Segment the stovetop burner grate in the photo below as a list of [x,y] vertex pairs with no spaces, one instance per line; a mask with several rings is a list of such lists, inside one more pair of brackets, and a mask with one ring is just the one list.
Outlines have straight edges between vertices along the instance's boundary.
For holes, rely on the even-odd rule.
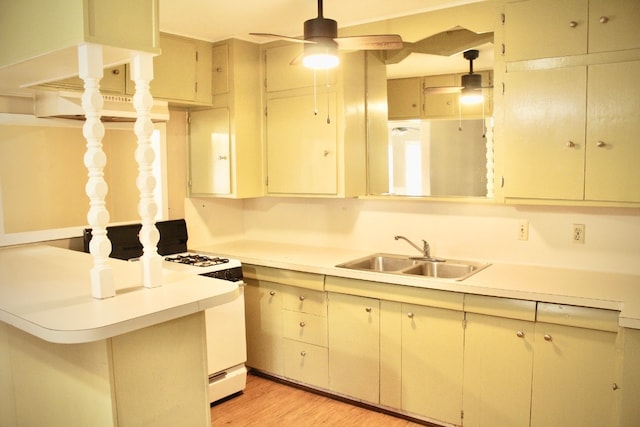
[[222,264],[229,263],[229,259],[218,257],[212,257],[204,255],[196,254],[183,254],[181,255],[177,255],[165,257],[166,262],[167,261],[190,265],[198,267],[208,267]]

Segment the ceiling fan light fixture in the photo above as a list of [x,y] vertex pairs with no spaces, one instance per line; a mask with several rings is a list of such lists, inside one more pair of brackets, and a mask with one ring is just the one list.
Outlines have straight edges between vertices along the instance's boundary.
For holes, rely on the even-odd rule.
[[484,97],[482,91],[482,76],[479,74],[467,74],[462,76],[462,89],[460,95],[460,102],[467,105],[474,104],[478,104],[484,101]]
[[303,65],[308,68],[315,69],[327,69],[334,68],[339,65],[338,46],[334,43],[309,43],[304,46],[304,50]]

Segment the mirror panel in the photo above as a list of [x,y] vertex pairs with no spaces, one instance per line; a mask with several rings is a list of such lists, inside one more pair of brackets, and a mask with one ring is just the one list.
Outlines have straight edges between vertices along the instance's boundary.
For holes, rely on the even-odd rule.
[[[457,7],[439,10],[362,25],[341,30],[340,36],[363,34],[388,33],[401,34],[406,47],[399,51],[382,52],[378,57],[386,66],[388,88],[387,101],[388,112],[387,137],[369,137],[368,156],[369,180],[368,195],[493,198],[493,192],[493,82],[494,45],[493,34],[498,18],[493,2],[480,2]],[[471,49],[477,49],[480,55],[472,61],[473,73],[482,75],[482,92],[486,101],[475,106],[460,105],[460,97],[463,76],[470,73],[470,62],[462,53]]]

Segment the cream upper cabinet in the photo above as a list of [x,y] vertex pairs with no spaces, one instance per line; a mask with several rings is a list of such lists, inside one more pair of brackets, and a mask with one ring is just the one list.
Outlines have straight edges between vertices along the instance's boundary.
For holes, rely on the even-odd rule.
[[640,131],[639,111],[640,87],[631,83],[640,72],[640,60],[620,63],[506,73],[505,78],[505,131],[506,147],[504,193],[505,197],[606,202],[640,202],[640,171],[635,160],[640,158],[640,144],[635,137]]
[[417,119],[470,118],[481,118],[492,115],[493,111],[492,92],[492,81],[493,73],[489,71],[474,72],[482,76],[483,85],[487,87],[485,91],[485,99],[483,103],[471,105],[462,105],[459,100],[460,96],[459,92],[453,91],[446,93],[439,92],[438,89],[460,87],[462,74],[448,74],[409,78],[391,79],[387,80],[388,114],[390,120]]
[[[100,91],[103,93],[124,94],[125,92],[127,76],[125,64],[114,67],[106,68],[104,71],[103,77],[100,81]],[[60,89],[84,90],[84,81],[78,77],[75,77],[48,83],[42,86]]]
[[[152,96],[179,102],[211,104],[211,44],[203,41],[167,34],[161,34],[160,46],[162,50],[162,54],[154,58],[154,78],[150,86]],[[129,82],[132,86],[126,90],[133,94],[133,82]]]
[[463,397],[464,425],[468,427],[486,427],[495,426],[528,427],[530,418],[531,391],[534,344],[534,325],[536,305],[535,301],[523,301],[474,295],[465,295],[466,322],[464,343],[464,386]]
[[409,119],[421,117],[422,113],[422,77],[411,77],[413,78],[387,79],[387,94],[388,114],[390,120],[405,119]]
[[640,61],[610,64],[593,65],[588,68],[587,113],[586,164],[585,169],[585,200],[597,200],[631,202],[640,202],[640,168],[638,164],[640,157],[640,93],[640,85],[636,82],[640,74]]
[[505,7],[505,58],[509,61],[576,55],[636,48],[640,48],[640,35],[637,29],[637,24],[640,19],[640,7],[637,2],[625,0],[529,0],[518,2],[507,3]]
[[257,197],[263,195],[262,170],[261,108],[259,99],[260,87],[259,75],[255,72],[260,63],[259,45],[239,40],[229,40],[213,45],[212,52],[214,70],[211,79],[211,86],[216,91],[211,100],[215,108],[207,110],[193,109],[190,113],[189,151],[190,157],[189,195],[198,197],[207,196],[235,198]]
[[435,420],[459,425],[462,421],[463,345],[464,341],[463,323],[464,312],[411,304],[402,304],[402,371],[401,375],[402,387],[402,410]]
[[504,95],[506,155],[505,162],[504,192],[507,197],[574,200],[582,200],[584,191],[585,131],[586,107],[586,78],[587,71],[585,67],[568,68],[527,72],[514,72],[505,74],[505,91]]
[[620,362],[617,358],[618,312],[552,304],[538,303],[538,322],[535,327],[535,342],[531,414],[531,427],[538,427],[574,425],[588,427],[596,427],[616,424],[616,403],[618,387],[617,373]]
[[371,67],[383,68],[385,64],[364,52],[343,53],[340,66],[336,70],[314,72],[295,62],[291,63],[301,52],[301,47],[295,44],[266,48],[266,143],[267,195],[289,195],[337,197],[357,196],[366,193],[366,146],[367,110],[364,103],[373,102],[373,94],[367,93],[366,76]]
[[330,390],[371,403],[379,403],[380,363],[380,301],[376,299],[336,293],[329,293],[329,366]]

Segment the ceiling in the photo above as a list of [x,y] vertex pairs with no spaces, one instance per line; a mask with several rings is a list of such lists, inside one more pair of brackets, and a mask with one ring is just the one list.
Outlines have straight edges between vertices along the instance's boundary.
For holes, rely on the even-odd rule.
[[[304,21],[317,16],[317,0],[159,0],[159,11],[160,31],[213,42],[232,38],[236,38],[261,43],[273,41],[267,38],[249,36],[250,32],[272,33],[295,37],[302,35]],[[323,3],[324,17],[336,20],[340,28],[449,7],[476,2],[480,0],[326,0]],[[416,67],[423,69],[420,74],[437,74],[445,72],[464,72],[468,67],[468,62],[458,55],[454,58],[446,58],[412,54],[409,58],[389,71],[389,77],[400,77],[414,73]],[[484,63],[493,61],[493,52],[491,46],[486,46],[481,49],[480,57],[474,65],[478,69],[492,68]]]

